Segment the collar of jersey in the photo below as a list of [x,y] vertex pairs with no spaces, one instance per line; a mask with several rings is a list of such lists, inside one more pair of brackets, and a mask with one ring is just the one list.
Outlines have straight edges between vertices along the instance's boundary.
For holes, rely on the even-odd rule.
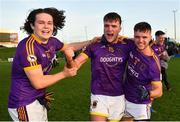
[[31,34],[32,37],[40,44],[41,44],[41,40],[33,34]]

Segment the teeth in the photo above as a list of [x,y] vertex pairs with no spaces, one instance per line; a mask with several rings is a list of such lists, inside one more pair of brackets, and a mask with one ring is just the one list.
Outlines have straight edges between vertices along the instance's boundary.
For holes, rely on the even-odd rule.
[[47,33],[50,31],[47,30],[45,30],[41,32]]
[[45,33],[50,33],[48,32],[42,32]]

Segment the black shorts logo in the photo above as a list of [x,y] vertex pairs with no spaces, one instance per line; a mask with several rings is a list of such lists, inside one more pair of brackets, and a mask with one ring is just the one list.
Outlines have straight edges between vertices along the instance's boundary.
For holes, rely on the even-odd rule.
[[92,107],[93,109],[97,107],[97,105],[98,101],[96,99],[94,102],[93,100]]

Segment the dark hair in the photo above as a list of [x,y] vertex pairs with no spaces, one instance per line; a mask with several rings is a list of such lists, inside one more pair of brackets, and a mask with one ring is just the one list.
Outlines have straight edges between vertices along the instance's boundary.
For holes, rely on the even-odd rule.
[[114,12],[109,12],[111,13],[106,14],[103,19],[104,23],[106,21],[111,21],[115,20],[119,21],[120,25],[122,21],[120,15]]
[[166,34],[162,31],[160,30],[159,30],[157,32],[156,30],[155,36],[158,36]]
[[151,33],[151,25],[149,23],[145,22],[141,22],[137,23],[134,27],[134,32],[138,31],[143,32],[150,31]]
[[42,13],[46,13],[52,16],[54,25],[53,33],[54,37],[57,33],[57,30],[59,30],[63,28],[64,26],[65,20],[64,11],[62,10],[57,10],[56,8],[50,7],[52,8],[43,8],[45,9],[41,8],[32,10],[28,16],[25,22],[23,27],[20,29],[25,29],[23,30],[27,32],[27,34],[32,34],[33,32],[33,30],[30,25],[31,24],[35,25],[34,24],[36,18],[36,15]]

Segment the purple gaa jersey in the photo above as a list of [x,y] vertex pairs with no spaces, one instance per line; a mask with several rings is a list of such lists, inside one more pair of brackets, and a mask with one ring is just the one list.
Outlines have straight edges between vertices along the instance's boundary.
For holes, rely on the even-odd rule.
[[160,56],[165,50],[165,45],[163,44],[164,45],[157,44],[159,43],[154,42],[151,47],[158,56]]
[[116,43],[112,44],[108,44],[107,41],[103,35],[101,42],[96,43],[88,46],[84,52],[85,54],[86,57],[87,55],[90,59],[91,58],[91,84],[91,93],[100,95],[117,96],[124,94],[122,85],[123,83],[123,77],[127,61],[129,53],[132,48],[134,48],[134,44],[132,40],[125,39],[121,42]]
[[42,67],[43,73],[45,76],[51,70],[52,66],[52,60],[55,56],[55,52],[63,48],[64,44],[57,39],[53,37],[50,37],[47,44],[42,44],[40,40],[35,37],[36,36],[32,34],[32,35],[22,40],[18,45],[15,56],[13,60],[12,68],[11,85],[9,97],[8,107],[11,108],[16,108],[27,105],[34,101],[36,98],[45,94],[45,89],[36,90],[31,84],[28,78],[25,73],[26,70],[30,70]]
[[138,104],[145,104],[150,103],[150,99],[149,98],[141,100],[141,89],[142,87],[149,91],[150,89],[151,91],[151,83],[156,83],[161,82],[160,75],[160,68],[159,59],[158,57],[154,52],[152,56],[149,56],[145,55],[137,50],[138,49],[134,49],[134,50],[130,52],[130,55],[128,61],[127,76],[124,85],[125,98],[129,101]]

